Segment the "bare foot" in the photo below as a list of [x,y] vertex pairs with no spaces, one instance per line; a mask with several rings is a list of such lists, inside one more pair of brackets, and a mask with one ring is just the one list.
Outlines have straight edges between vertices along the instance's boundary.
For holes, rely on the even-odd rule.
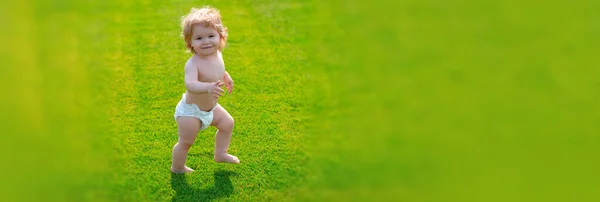
[[238,164],[240,163],[240,159],[239,161],[238,157],[228,154],[225,153],[225,154],[216,155],[214,156],[214,160],[217,162],[224,162],[229,163]]
[[189,173],[194,171],[194,170],[186,166],[184,167],[186,168],[179,170],[181,169],[173,169],[173,167],[171,167],[171,172],[179,174],[184,173]]

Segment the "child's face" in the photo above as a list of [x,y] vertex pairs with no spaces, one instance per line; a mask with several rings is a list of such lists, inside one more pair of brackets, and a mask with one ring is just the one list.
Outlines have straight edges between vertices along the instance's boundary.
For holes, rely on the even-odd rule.
[[205,56],[211,55],[216,53],[219,48],[220,42],[220,35],[215,29],[208,26],[204,26],[203,24],[197,24],[193,26],[192,32],[191,45],[196,53],[200,55]]

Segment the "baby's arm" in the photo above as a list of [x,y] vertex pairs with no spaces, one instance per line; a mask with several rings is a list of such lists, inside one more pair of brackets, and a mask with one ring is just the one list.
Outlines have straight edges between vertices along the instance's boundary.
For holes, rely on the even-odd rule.
[[224,79],[222,79],[225,84],[226,88],[228,89],[228,93],[231,93],[233,89],[234,83],[232,79],[227,71],[225,71],[223,78]]
[[209,83],[204,82],[200,82],[198,79],[198,68],[193,65],[188,63],[185,67],[185,83],[186,87],[191,93],[195,93],[199,94],[208,93],[215,94],[219,96],[220,96],[223,91],[221,87],[224,83],[220,81]]

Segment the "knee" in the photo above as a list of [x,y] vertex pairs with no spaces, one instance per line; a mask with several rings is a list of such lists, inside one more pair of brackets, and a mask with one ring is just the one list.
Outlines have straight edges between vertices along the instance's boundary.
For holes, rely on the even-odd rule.
[[186,150],[190,148],[193,144],[195,142],[191,141],[179,140],[177,144],[177,146],[181,148],[182,149],[186,149]]
[[232,117],[228,117],[224,119],[219,123],[219,125],[218,129],[230,132],[233,130],[234,126],[234,119]]

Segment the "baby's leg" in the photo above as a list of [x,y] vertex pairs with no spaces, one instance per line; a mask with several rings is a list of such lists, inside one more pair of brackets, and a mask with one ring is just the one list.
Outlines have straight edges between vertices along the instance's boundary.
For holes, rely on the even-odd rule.
[[190,168],[185,165],[186,159],[190,148],[194,142],[201,126],[201,122],[195,117],[184,117],[182,116],[177,118],[178,129],[178,133],[179,137],[177,142],[173,149],[172,158],[172,162],[171,171],[174,173],[180,173],[193,172],[194,170]]
[[214,160],[217,162],[223,162],[239,164],[240,160],[235,156],[228,154],[227,152],[230,142],[234,125],[233,119],[229,113],[223,108],[219,104],[213,111],[214,115],[212,125],[216,126],[218,130],[217,131],[215,137],[215,147]]

